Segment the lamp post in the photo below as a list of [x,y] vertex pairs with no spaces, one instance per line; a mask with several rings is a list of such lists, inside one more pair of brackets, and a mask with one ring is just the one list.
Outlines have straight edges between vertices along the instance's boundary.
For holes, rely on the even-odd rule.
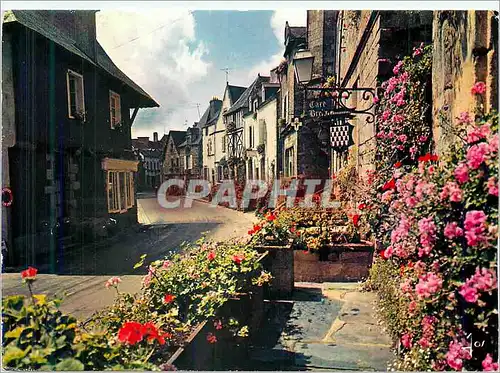
[[307,108],[307,84],[311,81],[312,77],[312,71],[313,67],[314,57],[310,51],[306,49],[299,49],[295,54],[293,58],[294,70],[296,79],[299,84],[303,89],[304,93],[303,102],[303,116],[305,116]]

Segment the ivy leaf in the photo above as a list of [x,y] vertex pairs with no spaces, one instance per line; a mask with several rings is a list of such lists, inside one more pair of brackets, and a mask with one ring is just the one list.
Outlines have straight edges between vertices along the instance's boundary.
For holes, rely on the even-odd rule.
[[5,338],[19,338],[21,334],[25,329],[25,327],[19,326],[12,330],[5,333]]

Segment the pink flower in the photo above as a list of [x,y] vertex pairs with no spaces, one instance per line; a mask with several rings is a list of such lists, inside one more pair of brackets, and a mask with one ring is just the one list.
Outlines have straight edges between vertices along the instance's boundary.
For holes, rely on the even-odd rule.
[[405,143],[407,140],[407,135],[403,134],[398,136],[398,140],[403,143]]
[[498,363],[494,362],[492,356],[488,353],[485,358],[482,362],[483,371],[498,371],[499,366]]
[[420,248],[418,253],[419,257],[429,254],[433,248],[436,237],[436,233],[437,229],[432,217],[431,217],[421,219],[418,223],[418,226],[420,234],[420,243],[422,247]]
[[412,196],[411,196],[407,198],[406,197],[405,202],[408,206],[408,207],[412,208],[416,206],[418,202],[418,199]]
[[122,280],[118,277],[112,277],[105,283],[105,287],[109,289],[111,287],[117,287],[120,282],[121,284]]
[[402,60],[401,62],[400,60],[393,69],[393,73],[396,75],[398,75],[400,71],[403,64]]
[[373,101],[373,103],[377,104],[380,100],[378,96],[374,96]]
[[406,333],[402,335],[401,340],[401,344],[406,348],[411,348],[412,344],[412,338],[410,334]]
[[491,195],[497,196],[498,198],[498,182],[497,182],[495,177],[493,176],[488,179],[487,187],[488,189],[488,193]]
[[467,140],[466,138],[467,143],[471,144],[487,138],[490,134],[491,132],[490,128],[490,124],[484,124],[483,126],[470,128],[467,132]]
[[419,345],[424,349],[426,349],[430,347],[431,345],[430,341],[425,337],[422,337],[418,342]]
[[464,219],[465,236],[467,240],[467,244],[470,246],[475,246],[485,241],[487,237],[483,236],[486,229],[486,225],[487,215],[482,211],[474,210],[466,212],[465,221]]
[[163,262],[162,269],[166,269],[170,267],[169,266],[171,265],[171,262],[168,260],[166,260]]
[[416,301],[412,301],[409,303],[408,310],[410,314],[413,314],[414,313],[417,307],[417,303]]
[[490,151],[488,144],[484,142],[480,143],[472,146],[468,149],[466,157],[468,162],[467,163],[470,168],[475,169],[479,168],[480,165],[486,160],[486,156]]
[[486,86],[484,82],[478,82],[474,84],[474,85],[471,89],[471,94],[476,95],[481,95],[485,93],[486,91]]
[[405,117],[403,115],[399,114],[395,114],[392,118],[392,122],[396,124],[398,124],[402,123],[405,119]]
[[413,55],[411,56],[416,57],[422,54],[423,52],[424,51],[420,48],[414,48],[413,51]]
[[469,180],[469,176],[468,172],[469,170],[466,164],[462,163],[460,163],[456,168],[454,172],[455,179],[460,183],[462,183],[462,184],[468,181]]
[[382,119],[383,121],[387,121],[387,120],[390,116],[391,115],[391,111],[387,109],[388,110],[385,110],[382,114]]
[[419,277],[419,282],[416,286],[415,289],[417,296],[421,299],[429,298],[434,294],[441,290],[443,281],[440,277],[433,273],[430,272],[426,274]]
[[456,222],[450,222],[445,226],[444,233],[445,237],[451,240],[457,237],[463,236],[463,231],[458,225]]
[[425,143],[427,141],[428,137],[429,136],[422,135],[418,137],[418,141],[421,143]]
[[471,118],[469,113],[467,112],[462,112],[458,118],[458,122],[461,124],[471,124],[472,122],[472,118]]
[[416,146],[412,146],[409,151],[410,151],[411,158],[414,159],[415,159],[416,154],[418,150]]
[[406,101],[403,99],[398,99],[396,103],[397,106],[400,107],[406,105]]
[[455,340],[450,342],[448,351],[446,355],[446,361],[448,365],[452,368],[456,370],[462,370],[463,364],[463,359],[467,360],[472,358],[470,352],[464,347],[468,347],[467,346],[466,342],[460,342]]
[[440,194],[440,196],[441,200],[445,199],[449,197],[450,201],[453,202],[460,202],[462,199],[462,192],[459,186],[454,182],[447,182],[443,188]]
[[476,288],[468,285],[469,284],[465,284],[460,287],[459,293],[466,301],[470,303],[474,303],[478,301],[479,296]]
[[400,284],[400,288],[402,292],[406,295],[410,293],[412,293],[413,288],[412,287],[411,280],[412,279],[408,278]]

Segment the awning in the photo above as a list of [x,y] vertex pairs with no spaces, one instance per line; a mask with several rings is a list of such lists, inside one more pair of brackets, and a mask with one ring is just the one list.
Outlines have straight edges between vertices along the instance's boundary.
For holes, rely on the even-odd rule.
[[105,170],[126,171],[130,171],[137,172],[138,168],[138,161],[127,160],[108,158],[104,158],[102,161],[102,169]]

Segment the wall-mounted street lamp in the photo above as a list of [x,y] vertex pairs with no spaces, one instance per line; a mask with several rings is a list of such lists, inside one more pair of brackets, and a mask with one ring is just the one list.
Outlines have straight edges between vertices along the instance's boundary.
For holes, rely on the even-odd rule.
[[293,58],[294,69],[296,78],[299,84],[303,85],[307,85],[312,78],[312,73],[313,67],[314,57],[310,51],[306,49],[301,49],[296,52]]

